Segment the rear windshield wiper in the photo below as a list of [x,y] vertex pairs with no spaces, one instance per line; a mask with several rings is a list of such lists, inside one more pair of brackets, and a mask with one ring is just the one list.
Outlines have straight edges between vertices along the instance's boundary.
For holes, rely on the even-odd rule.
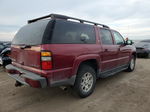
[[19,47],[22,49],[29,48],[31,48],[31,45],[24,45]]

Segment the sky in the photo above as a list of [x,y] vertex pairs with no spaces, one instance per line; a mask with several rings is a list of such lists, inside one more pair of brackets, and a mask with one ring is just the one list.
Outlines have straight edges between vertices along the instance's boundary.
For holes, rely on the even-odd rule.
[[0,40],[7,41],[12,40],[14,36],[21,27],[27,24],[27,20],[46,15],[53,13],[61,14],[92,21],[108,25],[109,27],[118,31],[122,34],[125,39],[127,37],[133,40],[150,39],[150,0],[0,0]]

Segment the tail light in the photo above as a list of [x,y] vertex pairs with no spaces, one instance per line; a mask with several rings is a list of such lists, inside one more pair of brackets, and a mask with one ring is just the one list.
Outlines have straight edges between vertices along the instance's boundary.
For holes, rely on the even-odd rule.
[[41,54],[41,62],[42,70],[48,70],[52,69],[52,54],[53,53],[49,52],[42,51]]

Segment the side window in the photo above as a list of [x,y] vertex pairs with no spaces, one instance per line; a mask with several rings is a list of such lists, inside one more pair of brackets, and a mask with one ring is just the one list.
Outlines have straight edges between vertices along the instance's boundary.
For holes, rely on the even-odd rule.
[[122,36],[117,32],[113,31],[114,39],[117,45],[121,45],[124,44],[124,40]]
[[100,33],[99,31],[101,39],[102,43],[102,44],[107,45],[112,45],[113,43],[111,33],[109,30],[104,29],[100,29]]
[[96,43],[96,38],[94,28],[92,25],[83,24],[74,22],[61,20],[57,20],[55,24],[55,28],[54,29],[52,38],[51,43],[62,44],[91,44]]

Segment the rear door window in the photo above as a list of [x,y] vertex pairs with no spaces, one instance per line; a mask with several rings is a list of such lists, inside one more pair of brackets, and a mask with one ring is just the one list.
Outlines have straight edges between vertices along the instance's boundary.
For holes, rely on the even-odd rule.
[[42,21],[38,21],[33,23],[28,24],[21,28],[15,36],[12,42],[12,44],[19,45],[38,45],[42,43],[43,35],[45,31],[45,29],[47,25],[50,20],[40,20]]
[[92,25],[83,24],[75,22],[62,20],[56,20],[55,26],[54,28],[53,35],[51,41],[51,43],[60,44],[87,44],[85,43],[90,44],[96,43],[94,28]]
[[109,30],[105,29],[100,29],[100,31],[99,31],[102,43],[102,44],[107,45],[113,45],[113,40],[112,39],[111,32]]

